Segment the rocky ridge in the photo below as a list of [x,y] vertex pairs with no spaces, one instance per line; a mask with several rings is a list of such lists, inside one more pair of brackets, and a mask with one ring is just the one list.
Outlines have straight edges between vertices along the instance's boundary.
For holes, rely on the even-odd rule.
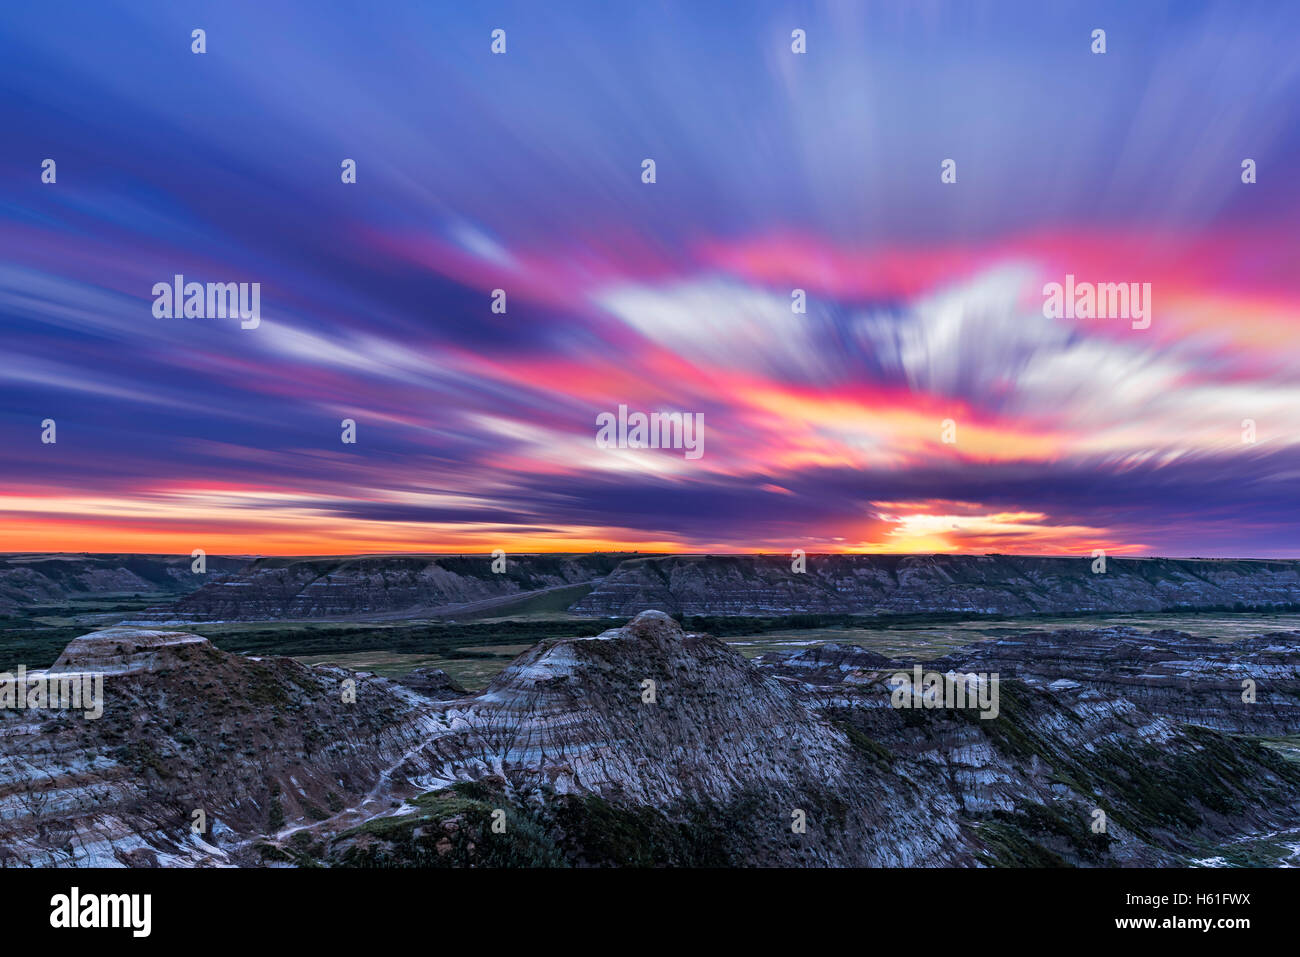
[[[361,800],[385,770],[435,726],[427,700],[389,681],[329,668],[308,668],[288,658],[258,660],[221,652],[198,635],[116,628],[76,638],[50,672],[103,675],[103,715],[91,721],[72,711],[0,709],[0,856],[6,865],[65,866],[216,864],[231,862],[230,851],[249,836],[275,832],[287,820],[328,816],[328,809]],[[355,680],[357,704],[343,703],[342,682]],[[202,811],[208,825],[201,835],[192,830],[194,811]]]
[[[208,576],[191,576],[185,559],[148,572],[163,579],[179,600],[136,617],[142,621],[290,620],[437,617],[512,614],[534,602],[581,617],[630,617],[648,609],[689,616],[749,616],[911,614],[1022,615],[1300,607],[1300,562],[1277,560],[1148,559],[1108,558],[1105,573],[1093,574],[1091,558],[946,555],[809,555],[804,572],[793,572],[788,556],[630,556],[621,554],[507,556],[504,571],[495,571],[492,556],[358,556],[339,558],[264,558],[251,561],[210,559]],[[72,587],[148,591],[143,581],[128,570],[85,570],[58,587],[51,583],[52,569],[81,568],[70,556],[47,556],[38,564],[31,557],[10,567],[0,561],[0,609],[71,592]],[[93,556],[97,568],[112,556]]]
[[507,556],[504,571],[495,573],[491,556],[387,556],[305,559],[260,558],[236,574],[213,580],[168,608],[156,609],[154,614],[186,620],[260,620],[414,616],[480,610],[525,597],[592,583],[616,567],[620,559],[611,555],[533,555]]
[[1059,558],[988,555],[808,555],[805,572],[793,572],[789,556],[668,556],[627,559],[569,608],[574,615],[629,616],[650,608],[683,615],[734,615],[963,613],[1014,616],[1035,613],[1128,612],[1207,608],[1274,607],[1300,604],[1300,561],[1108,558],[1104,574],[1093,574],[1091,558]]
[[207,559],[207,575],[197,575],[192,570],[192,559],[186,556],[139,555],[42,554],[0,554],[0,614],[11,614],[34,605],[59,605],[70,601],[109,596],[149,595],[161,593],[179,596],[199,588],[212,577],[233,573],[247,565],[249,559],[214,556]]
[[1300,632],[1277,632],[1225,642],[1199,638],[1173,630],[1144,631],[1126,626],[1097,629],[1042,631],[976,644],[928,663],[929,668],[1001,673],[1071,700],[1124,698],[1150,712],[1183,722],[1230,732],[1263,735],[1293,735],[1300,727]]

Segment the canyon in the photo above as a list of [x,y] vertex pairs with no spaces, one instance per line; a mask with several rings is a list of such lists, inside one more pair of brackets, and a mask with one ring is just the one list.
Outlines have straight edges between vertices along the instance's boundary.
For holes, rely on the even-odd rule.
[[987,555],[808,555],[804,572],[795,572],[788,556],[741,555],[653,556],[596,553],[589,555],[510,555],[504,573],[494,573],[489,556],[381,556],[328,559],[262,558],[229,574],[215,575],[175,603],[154,613],[183,621],[441,616],[510,611],[514,602],[548,595],[573,617],[628,617],[649,609],[680,615],[905,614],[1011,615],[1300,607],[1300,562],[1284,560],[1108,558],[1104,574],[1092,573],[1092,559]]
[[[835,643],[748,660],[727,645],[653,610],[592,637],[551,637],[523,652],[477,695],[425,673],[404,684],[363,672],[224,652],[192,633],[134,627],[106,628],[71,641],[54,668],[104,674],[104,715],[93,723],[62,712],[0,711],[0,857],[6,866],[515,866],[626,865],[890,866],[1173,865],[1220,856],[1244,835],[1278,835],[1300,830],[1300,771],[1292,745],[1300,699],[1300,632],[1278,632],[1217,644],[1169,631],[1110,630],[1039,633],[974,643],[925,664],[930,670],[1001,672],[1000,710],[992,721],[962,710],[908,710],[891,707],[888,677],[914,663]],[[1252,852],[1276,861],[1290,852],[1284,840]],[[1242,678],[1256,681],[1256,700],[1242,698]]]

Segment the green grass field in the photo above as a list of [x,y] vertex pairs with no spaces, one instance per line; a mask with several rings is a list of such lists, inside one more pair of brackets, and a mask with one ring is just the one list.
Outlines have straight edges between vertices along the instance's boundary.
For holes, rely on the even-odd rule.
[[[441,667],[469,689],[481,689],[517,655],[544,638],[594,635],[623,623],[624,619],[574,619],[563,612],[589,585],[578,585],[531,597],[460,619],[376,622],[230,622],[168,626],[202,635],[224,650],[255,656],[288,655],[310,664],[326,663],[396,677],[415,667]],[[687,629],[711,632],[751,659],[768,652],[789,651],[827,642],[854,644],[893,657],[927,660],[966,644],[1029,631],[1126,625],[1141,629],[1173,628],[1199,636],[1226,640],[1271,631],[1300,630],[1300,613],[1207,612],[1139,615],[1038,616],[1020,619],[966,618],[951,614],[882,617],[797,615],[780,618],[686,618]],[[159,596],[134,596],[31,610],[26,615],[0,619],[0,671],[24,664],[29,668],[48,667],[73,637],[123,620],[160,601]]]

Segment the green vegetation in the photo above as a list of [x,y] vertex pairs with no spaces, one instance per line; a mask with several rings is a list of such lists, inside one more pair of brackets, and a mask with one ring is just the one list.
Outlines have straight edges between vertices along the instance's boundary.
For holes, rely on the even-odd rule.
[[194,624],[185,629],[208,638],[220,649],[250,655],[324,656],[370,651],[445,655],[449,657],[493,657],[492,646],[506,644],[532,644],[545,638],[560,636],[592,636],[626,621],[594,621],[590,619],[573,619],[561,621],[510,621],[487,623],[427,622],[415,624],[380,625],[308,623],[289,623],[279,626],[252,624],[245,626]]
[[550,620],[460,623],[426,622],[411,624],[290,623],[276,624],[194,624],[186,629],[206,637],[222,650],[255,656],[294,656],[310,664],[335,664],[357,670],[368,670],[391,676],[401,675],[418,666],[440,667],[471,690],[483,687],[523,650],[544,639],[560,636],[593,636],[624,621]]
[[[522,806],[507,799],[499,790],[478,781],[422,795],[411,802],[417,811],[367,822],[338,836],[326,862],[334,866],[369,867],[400,867],[735,866],[745,862],[746,848],[734,846],[734,835],[744,833],[747,826],[736,826],[757,816],[756,797],[743,797],[724,809],[686,804],[669,813],[650,807],[621,805],[593,795],[548,795],[542,803]],[[492,832],[492,811],[505,810],[505,833]]]
[[0,671],[12,671],[20,663],[31,669],[49,667],[53,664],[69,642],[87,631],[85,627],[72,624],[53,626],[36,620],[30,617],[19,616],[0,619]]
[[147,742],[141,741],[118,747],[114,756],[124,766],[141,775],[151,772],[161,779],[168,779],[175,776],[174,766],[169,762]]
[[1200,856],[1201,860],[1208,858],[1222,858],[1226,865],[1232,867],[1271,867],[1294,866],[1300,853],[1300,831],[1291,831],[1239,840],[1229,844],[1216,846],[1206,845]]
[[269,787],[270,807],[268,818],[268,828],[271,833],[275,833],[285,826],[285,819],[283,807],[281,800],[281,788],[277,781],[272,780]]
[[[1208,619],[1223,634],[1221,626],[1233,624],[1233,615],[1249,614],[1251,618],[1245,623],[1250,633],[1271,629],[1282,630],[1300,627],[1294,619],[1300,605],[1249,606],[1239,603],[1233,606],[1208,606],[1195,609],[1174,609],[1138,614],[1118,614],[1114,612],[1035,613],[1012,617],[971,612],[939,612],[896,614],[800,614],[784,616],[705,616],[673,615],[688,630],[706,632],[720,638],[757,635],[781,631],[838,630],[886,631],[896,629],[922,629],[939,625],[969,624],[973,641],[986,631],[990,637],[998,634],[1016,634],[1035,629],[1068,627],[1093,628],[1125,624],[1146,628],[1177,628],[1201,635],[1205,630],[1195,627],[1199,619]],[[996,631],[988,630],[991,625],[1002,626]]]
[[1093,751],[1061,748],[1059,741],[1036,734],[1026,719],[1033,707],[1052,707],[1049,696],[1006,679],[1000,685],[1000,717],[986,722],[965,712],[951,712],[980,725],[1000,751],[1022,760],[1041,760],[1053,780],[1068,787],[1106,812],[1108,819],[1146,841],[1161,846],[1193,847],[1193,833],[1213,823],[1213,817],[1243,816],[1253,808],[1284,806],[1300,791],[1300,767],[1252,737],[1235,736],[1194,725],[1183,725],[1181,742],[1159,746],[1133,743],[1105,744]]
[[897,757],[890,750],[857,728],[847,720],[838,720],[833,722],[844,732],[855,749],[864,754],[875,763],[887,766],[893,763]]
[[563,836],[561,847],[568,857],[578,863],[589,866],[651,867],[716,867],[739,866],[745,861],[733,844],[735,834],[744,830],[730,826],[731,822],[752,816],[753,799],[743,799],[729,807],[714,809],[692,804],[681,807],[671,816],[655,808],[617,805],[593,795],[567,797],[555,802],[551,812],[555,826]]
[[1284,758],[1293,762],[1300,762],[1300,735],[1286,735],[1271,737],[1259,737],[1255,738],[1259,743],[1274,750]]
[[1079,860],[1093,864],[1104,864],[1112,839],[1109,835],[1093,833],[1088,819],[1079,808],[1067,805],[1028,803],[1016,808],[1013,812],[995,811],[985,819],[974,823],[974,832],[987,851],[976,856],[986,865],[1004,867],[1068,867],[1070,863],[1049,845],[1069,850]]
[[454,617],[460,622],[493,620],[497,621],[512,617],[523,616],[532,617],[549,616],[555,619],[565,620],[571,617],[567,613],[569,607],[587,595],[594,587],[593,583],[588,582],[553,589],[537,594],[525,595],[512,600],[493,603],[490,607],[474,612],[458,612]]
[[[503,796],[477,784],[460,784],[448,789],[423,795],[411,802],[418,810],[413,813],[374,819],[341,834],[334,843],[347,843],[346,849],[330,857],[330,864],[353,867],[563,867],[564,858],[533,817],[510,804]],[[505,833],[492,833],[493,811],[499,808],[505,811]]]
[[[221,649],[256,656],[282,655],[396,676],[419,666],[440,667],[471,689],[483,687],[521,651],[543,639],[561,636],[591,636],[626,623],[627,618],[574,618],[563,611],[592,585],[585,583],[522,598],[452,620],[373,622],[315,621],[196,623],[177,627],[203,635]],[[1245,614],[1197,611],[1141,614],[1030,615],[1019,618],[958,613],[872,615],[804,614],[781,616],[675,616],[687,629],[727,639],[747,657],[827,642],[853,643],[892,657],[925,660],[971,642],[1042,628],[1130,625],[1141,628],[1174,627],[1196,634],[1235,637],[1248,633],[1300,628],[1300,621],[1279,607]],[[73,602],[55,607],[28,610],[24,615],[0,618],[0,670],[23,664],[30,668],[49,667],[72,639],[171,597],[159,594]],[[466,562],[466,569],[482,573],[481,560],[452,558],[444,561]]]

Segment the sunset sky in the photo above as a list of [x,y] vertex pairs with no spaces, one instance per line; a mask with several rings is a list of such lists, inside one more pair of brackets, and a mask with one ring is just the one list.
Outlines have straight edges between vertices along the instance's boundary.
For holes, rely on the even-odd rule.
[[[0,23],[0,551],[316,554],[484,550],[847,551],[1300,556],[1300,4],[1205,3],[479,4],[199,4],[10,4]],[[704,413],[704,452],[598,448],[595,418],[619,408]],[[1080,281],[1151,283],[1152,321],[1045,318],[1042,287],[1070,274]],[[197,282],[260,282],[262,321],[154,317],[152,287],[178,274]],[[340,442],[342,419],[357,421],[357,444]],[[191,53],[192,29],[206,29],[207,53]],[[506,30],[507,53],[491,54],[492,29]],[[807,31],[807,54],[791,53],[793,29]],[[1258,183],[1242,183],[1242,159],[1256,160]],[[357,161],[357,183],[340,182],[343,159]],[[41,183],[43,159],[57,160],[57,182]],[[1106,29],[1107,52],[1091,53],[1093,29]],[[792,289],[806,290],[807,313],[791,311]],[[56,420],[57,443],[42,443],[42,420]],[[957,182],[940,182],[943,160],[956,160]],[[657,182],[642,183],[643,159],[655,159]],[[507,292],[506,314],[490,310],[496,288]]]

